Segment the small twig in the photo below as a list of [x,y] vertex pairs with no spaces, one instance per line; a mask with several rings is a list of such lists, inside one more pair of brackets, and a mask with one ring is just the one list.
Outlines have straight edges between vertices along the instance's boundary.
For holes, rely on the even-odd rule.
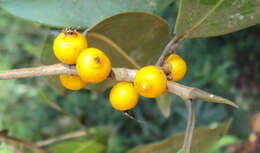
[[14,146],[10,144],[7,144],[8,147],[15,153],[25,153],[21,151]]
[[1,137],[7,140],[8,141],[16,143],[24,146],[36,152],[41,153],[47,153],[49,152],[37,146],[32,143],[28,142],[25,141],[14,137],[8,136],[3,133],[0,133],[0,137]]
[[195,113],[193,104],[191,100],[189,99],[184,101],[186,102],[185,103],[188,110],[188,118],[186,130],[185,135],[184,141],[183,148],[185,152],[186,153],[190,153],[190,151],[192,143],[192,139],[195,126]]
[[182,36],[180,37],[176,37],[172,38],[172,40],[167,44],[158,60],[156,64],[156,66],[161,67],[163,64],[166,58],[172,53],[176,50],[176,49],[181,43],[185,38],[186,37]]
[[36,145],[39,147],[41,147],[56,143],[62,141],[75,138],[85,136],[87,135],[87,132],[85,131],[77,131],[79,132],[75,132],[67,134],[54,138],[49,139],[42,141],[37,142]]
[[[0,80],[12,79],[23,78],[34,77],[43,76],[47,76],[63,74],[68,75],[78,75],[75,66],[62,64],[53,64],[55,65],[42,66],[33,68],[17,69],[2,71],[0,71]],[[167,81],[167,90],[172,93],[177,95],[184,99],[190,99],[194,100],[197,99],[212,102],[227,104],[237,108],[239,107],[231,101],[227,99],[223,98],[201,90],[196,88],[186,86],[175,82],[169,81]],[[111,74],[108,78],[113,79],[119,81],[124,81],[133,82],[135,76],[138,70],[134,69],[118,68],[112,68]]]

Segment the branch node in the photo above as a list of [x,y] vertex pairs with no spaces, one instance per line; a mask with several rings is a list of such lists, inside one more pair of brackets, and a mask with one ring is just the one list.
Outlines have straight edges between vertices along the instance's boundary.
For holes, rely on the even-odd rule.
[[184,36],[179,36],[181,37],[176,37],[172,38],[170,42],[167,44],[158,60],[156,63],[156,66],[160,66],[158,67],[162,66],[165,60],[170,54],[174,53],[176,49],[182,42],[185,38]]

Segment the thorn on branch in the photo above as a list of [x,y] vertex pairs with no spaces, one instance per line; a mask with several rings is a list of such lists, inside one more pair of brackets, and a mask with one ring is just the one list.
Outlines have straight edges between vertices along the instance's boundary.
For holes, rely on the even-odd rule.
[[232,106],[236,108],[239,108],[239,106],[233,102],[225,98],[218,96],[215,95],[204,91],[196,88],[194,88],[190,93],[189,97],[192,99],[197,99],[209,102],[219,103],[223,104],[227,104]]

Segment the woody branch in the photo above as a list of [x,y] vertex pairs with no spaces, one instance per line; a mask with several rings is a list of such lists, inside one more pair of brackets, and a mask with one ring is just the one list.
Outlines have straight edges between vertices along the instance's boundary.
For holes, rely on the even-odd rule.
[[[50,76],[63,74],[68,75],[78,75],[75,66],[68,65],[62,64],[55,64],[53,65],[49,65],[30,68],[17,69],[0,71],[0,80],[17,79],[22,78],[26,78],[44,76]],[[183,85],[175,82],[167,81],[167,90],[172,93],[177,95],[184,99],[190,99],[194,100],[198,99],[210,102],[221,103],[228,104],[235,107],[239,107],[238,106],[229,100],[201,90],[199,89]],[[138,70],[134,69],[120,68],[112,68],[111,73],[111,74],[108,79],[113,79],[119,81],[127,81],[132,82]]]

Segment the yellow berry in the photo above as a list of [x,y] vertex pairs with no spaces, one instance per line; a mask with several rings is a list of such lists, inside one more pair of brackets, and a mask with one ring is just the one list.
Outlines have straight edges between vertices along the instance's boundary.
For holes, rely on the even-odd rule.
[[86,49],[88,46],[86,38],[81,34],[77,32],[72,32],[74,33],[61,33],[55,40],[53,46],[54,53],[57,58],[58,59],[62,62],[68,64],[75,64],[78,56],[82,50]]
[[126,82],[121,82],[117,84],[116,84],[112,89],[110,93],[110,102],[115,109],[122,111],[126,111],[131,109],[134,108],[138,101],[138,94],[134,87],[132,83]]
[[152,66],[146,66],[140,69],[137,73],[134,79],[134,86],[138,93],[145,97],[150,98],[154,98],[159,96],[166,90],[167,80],[165,73],[159,68],[151,65]]
[[172,81],[177,81],[182,79],[185,75],[187,70],[187,66],[186,63],[183,58],[176,54],[171,54],[167,59],[165,64],[170,64],[171,68],[171,74],[170,76],[172,77]]
[[78,57],[76,67],[78,73],[82,80],[83,80],[90,83],[98,83],[106,79],[110,73],[111,69],[111,63],[109,59],[104,52],[96,48],[88,48],[81,52],[81,53]]
[[87,83],[82,80],[81,79],[79,76],[74,76],[64,75],[60,75],[60,80],[63,86],[66,88],[70,90],[79,90],[85,87]]

